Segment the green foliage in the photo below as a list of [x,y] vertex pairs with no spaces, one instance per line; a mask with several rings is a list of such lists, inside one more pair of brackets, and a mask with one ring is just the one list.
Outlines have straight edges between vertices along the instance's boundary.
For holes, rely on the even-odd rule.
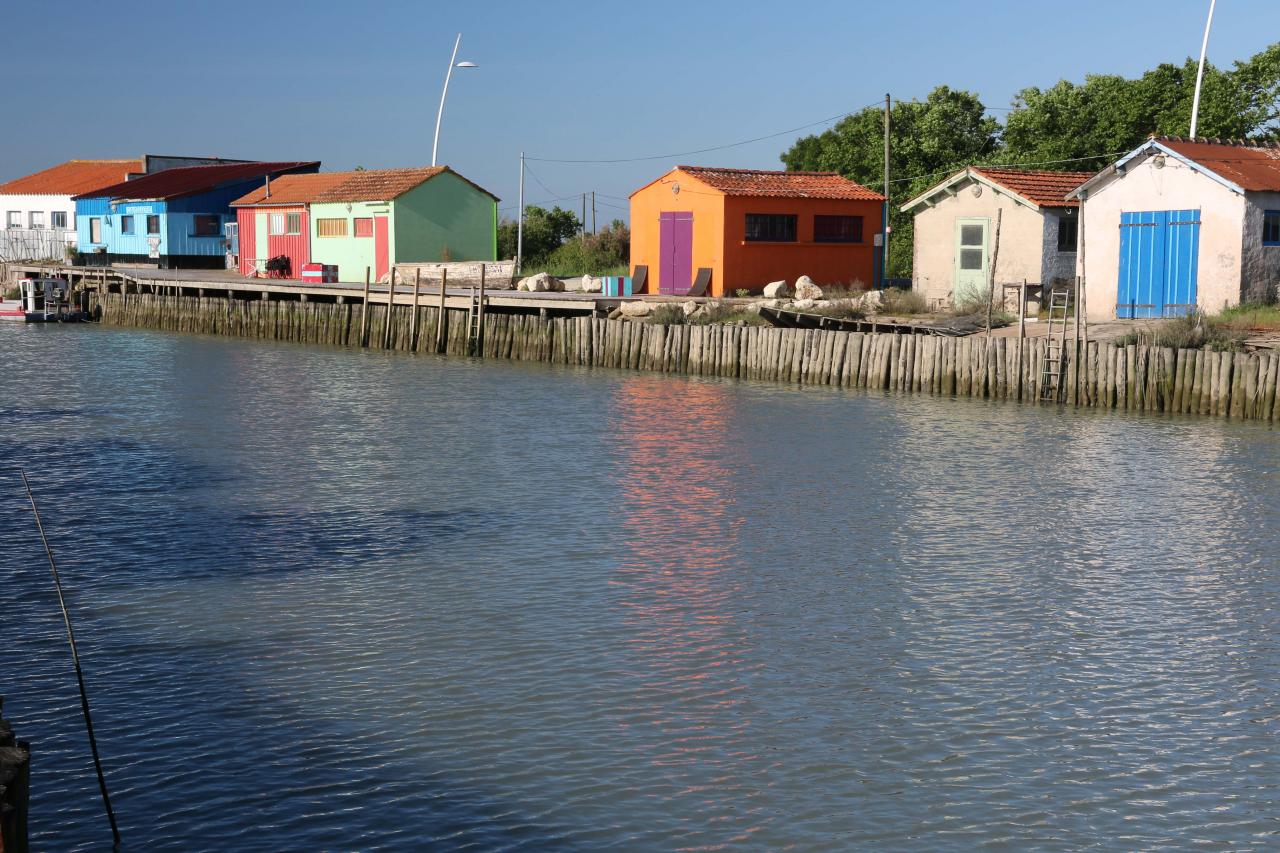
[[646,318],[646,322],[656,325],[685,325],[688,319],[680,303],[665,303],[655,307]]
[[735,296],[739,298],[748,298],[752,295],[751,291],[747,289],[740,288],[735,290]]
[[629,268],[629,251],[630,237],[629,230],[622,221],[617,220],[609,227],[596,234],[579,235],[571,238],[550,254],[545,261],[546,270],[560,277],[584,275],[628,274]]
[[1248,331],[1235,325],[1221,317],[1210,317],[1198,311],[1192,311],[1185,315],[1156,323],[1133,331],[1113,341],[1115,346],[1142,345],[1180,349],[1208,349],[1218,351],[1240,351]]
[[[898,102],[891,108],[892,140],[890,278],[911,275],[912,217],[895,209],[950,173],[968,165],[1041,164],[1040,168],[1095,172],[1110,163],[1108,155],[1133,149],[1147,136],[1188,134],[1197,62],[1189,60],[1180,65],[1163,64],[1133,80],[1114,75],[1089,75],[1081,85],[1066,80],[1046,89],[1031,87],[1020,91],[1002,128],[975,93],[939,86],[922,102]],[[1203,137],[1280,138],[1280,42],[1228,70],[1206,66],[1198,133]],[[823,133],[800,138],[780,156],[788,170],[833,170],[874,189],[883,188],[883,109],[871,107],[847,117]],[[1044,164],[1077,157],[1094,158],[1081,162]]]
[[[549,211],[537,206],[526,206],[523,241],[523,255],[526,267],[540,265],[546,262],[553,252],[579,231],[581,224],[573,213],[556,206]],[[508,259],[516,257],[519,225],[516,220],[504,220],[498,227],[498,249],[500,258]]]

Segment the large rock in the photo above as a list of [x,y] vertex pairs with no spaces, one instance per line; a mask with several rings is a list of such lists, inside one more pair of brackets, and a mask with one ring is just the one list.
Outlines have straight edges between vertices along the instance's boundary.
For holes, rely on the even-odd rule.
[[775,281],[765,286],[763,290],[763,296],[769,299],[786,298],[789,294],[786,281]]
[[641,318],[646,317],[652,312],[653,308],[652,303],[637,300],[624,302],[619,306],[624,317]]
[[817,300],[813,298],[802,298],[792,302],[790,307],[794,310],[799,311],[805,311],[813,309],[817,304]]
[[863,293],[859,300],[861,308],[868,311],[872,311],[882,306],[883,302],[883,296],[882,291],[872,290]]
[[686,317],[691,317],[699,312],[701,306],[698,302],[692,300],[682,303],[681,307],[683,312]]
[[547,273],[543,272],[530,277],[523,278],[518,285],[517,290],[532,292],[551,292],[563,288],[562,283]]
[[592,293],[598,293],[603,291],[603,279],[587,275],[581,277],[579,289],[583,292]]
[[821,288],[816,284],[807,276],[802,276],[796,281],[794,289],[794,294],[797,299],[804,300],[813,300],[822,299],[824,294]]

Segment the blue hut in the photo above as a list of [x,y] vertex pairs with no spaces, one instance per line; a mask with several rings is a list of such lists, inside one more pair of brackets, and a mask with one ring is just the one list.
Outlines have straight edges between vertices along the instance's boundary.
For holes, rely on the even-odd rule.
[[248,162],[173,168],[75,196],[78,245],[90,263],[156,263],[162,268],[220,268],[226,264],[224,225],[237,221],[229,203],[278,175],[319,171],[319,161],[289,162]]

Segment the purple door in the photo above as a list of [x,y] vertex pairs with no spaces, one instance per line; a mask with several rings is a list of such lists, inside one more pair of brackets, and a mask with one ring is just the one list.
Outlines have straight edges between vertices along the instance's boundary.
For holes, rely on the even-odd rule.
[[660,216],[660,251],[661,259],[658,282],[660,294],[686,295],[692,286],[693,212],[662,212]]

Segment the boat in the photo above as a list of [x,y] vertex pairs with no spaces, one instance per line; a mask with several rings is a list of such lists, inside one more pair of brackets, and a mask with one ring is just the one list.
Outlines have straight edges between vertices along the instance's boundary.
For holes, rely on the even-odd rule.
[[67,282],[58,278],[37,278],[19,280],[19,303],[8,302],[0,303],[0,316],[4,319],[20,319],[26,322],[85,322],[90,319],[88,313],[75,306],[72,302]]

